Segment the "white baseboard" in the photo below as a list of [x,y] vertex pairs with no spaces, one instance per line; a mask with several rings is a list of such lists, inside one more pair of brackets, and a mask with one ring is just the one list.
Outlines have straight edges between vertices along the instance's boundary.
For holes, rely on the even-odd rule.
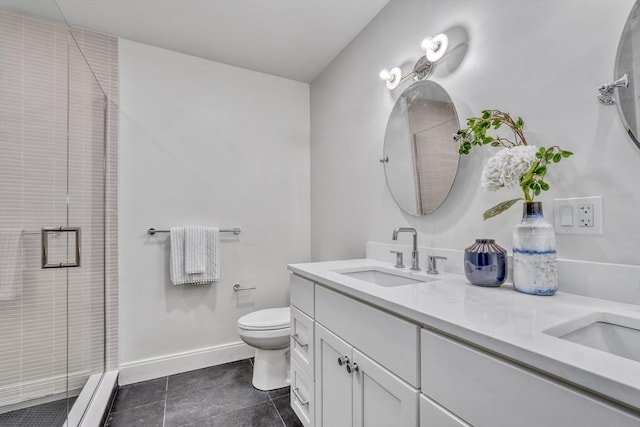
[[120,364],[118,383],[124,385],[175,374],[252,357],[256,351],[243,342],[239,341],[227,344],[167,355]]

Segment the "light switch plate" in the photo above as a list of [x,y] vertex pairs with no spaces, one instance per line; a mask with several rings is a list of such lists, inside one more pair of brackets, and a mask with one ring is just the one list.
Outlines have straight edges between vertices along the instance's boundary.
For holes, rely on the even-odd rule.
[[556,234],[594,234],[599,235],[603,234],[603,203],[601,195],[600,196],[587,197],[556,199],[554,201],[554,226]]

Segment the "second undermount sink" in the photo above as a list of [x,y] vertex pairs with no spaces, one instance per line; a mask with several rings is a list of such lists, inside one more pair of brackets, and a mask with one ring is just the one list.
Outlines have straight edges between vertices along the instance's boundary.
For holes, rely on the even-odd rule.
[[632,360],[640,363],[640,318],[635,318],[606,313],[595,313],[588,316],[564,323],[549,329],[544,332],[555,337],[569,341]]
[[381,267],[372,266],[370,267],[363,267],[350,269],[334,270],[335,272],[360,280],[384,287],[393,287],[428,282],[438,280],[438,278],[431,278],[418,275],[414,273],[408,273],[381,268]]

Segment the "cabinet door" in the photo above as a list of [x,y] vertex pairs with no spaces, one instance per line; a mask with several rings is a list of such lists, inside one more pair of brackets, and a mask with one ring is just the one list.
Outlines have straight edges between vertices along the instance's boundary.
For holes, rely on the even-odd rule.
[[391,426],[418,427],[418,405],[419,391],[414,388],[354,348],[353,353],[353,366],[357,365],[357,370],[353,370],[354,414],[354,427],[387,427]]
[[339,365],[338,358],[348,357],[350,362],[352,358],[352,348],[345,342],[321,326],[316,323],[315,328],[315,350],[316,416],[316,427],[348,427],[352,425],[352,411],[353,407],[352,394],[352,378],[346,369],[346,363]]

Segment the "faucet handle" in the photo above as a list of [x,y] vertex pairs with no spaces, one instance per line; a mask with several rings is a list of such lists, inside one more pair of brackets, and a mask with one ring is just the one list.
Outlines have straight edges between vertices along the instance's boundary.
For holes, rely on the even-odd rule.
[[403,252],[399,251],[390,251],[390,253],[395,253],[396,255],[396,263],[395,268],[402,268],[406,267],[403,264]]
[[428,267],[427,274],[435,274],[433,275],[439,274],[439,272],[437,268],[437,260],[447,260],[447,257],[439,256],[428,256]]

